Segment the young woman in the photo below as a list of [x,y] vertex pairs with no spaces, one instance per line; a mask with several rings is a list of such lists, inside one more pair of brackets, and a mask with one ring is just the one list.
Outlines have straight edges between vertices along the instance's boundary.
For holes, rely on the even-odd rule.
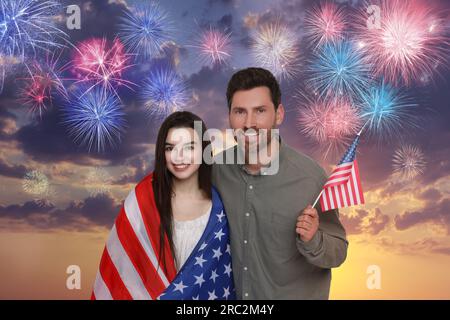
[[[228,224],[219,194],[211,184],[211,166],[202,161],[203,153],[211,142],[202,140],[206,127],[202,120],[197,116],[189,112],[175,112],[164,121],[159,131],[156,144],[154,172],[145,177],[128,195],[112,229],[102,256],[91,299],[235,299],[235,293],[231,265]],[[201,124],[202,132],[196,132],[195,121]]]

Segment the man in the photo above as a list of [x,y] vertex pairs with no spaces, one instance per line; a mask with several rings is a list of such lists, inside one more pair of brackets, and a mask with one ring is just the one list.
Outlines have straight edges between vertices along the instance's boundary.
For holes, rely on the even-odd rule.
[[[218,189],[224,203],[230,226],[231,248],[235,284],[238,299],[328,299],[331,277],[331,268],[340,266],[346,259],[348,244],[345,231],[339,220],[337,209],[322,213],[310,205],[320,192],[327,178],[324,171],[315,161],[291,148],[278,137],[273,138],[273,133],[283,121],[285,112],[281,100],[281,93],[277,81],[269,71],[259,68],[249,68],[236,72],[228,82],[227,95],[230,127],[235,131],[239,144],[216,156],[213,168],[213,183]],[[235,161],[231,164],[220,164],[220,159],[230,160],[230,156]],[[258,154],[255,162],[254,150],[260,151],[266,149],[266,153]],[[240,155],[243,159],[242,164],[237,163]]]

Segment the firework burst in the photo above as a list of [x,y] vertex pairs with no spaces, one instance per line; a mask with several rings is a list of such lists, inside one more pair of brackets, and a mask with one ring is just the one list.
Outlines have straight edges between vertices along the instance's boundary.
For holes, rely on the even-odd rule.
[[298,127],[300,131],[324,148],[324,158],[330,153],[336,154],[348,140],[349,136],[353,136],[361,128],[361,119],[357,109],[349,100],[343,99],[316,99],[313,101],[308,100],[305,105],[298,109]]
[[333,44],[327,44],[320,48],[313,59],[311,64],[308,69],[310,76],[306,83],[317,93],[322,97],[331,97],[329,96],[340,97],[345,96],[354,99],[365,93],[370,83],[370,73],[371,69],[370,64],[361,51],[357,49],[357,46],[352,42],[345,41]]
[[211,66],[225,64],[231,57],[230,51],[231,47],[231,41],[230,39],[231,33],[224,32],[210,28],[211,29],[202,32],[200,38],[200,43],[194,47],[199,49],[202,62]]
[[87,175],[85,182],[86,189],[89,193],[92,198],[100,194],[105,194],[109,192],[111,188],[111,186],[113,179],[111,175],[109,174],[107,170],[100,167],[95,167],[90,169]]
[[45,174],[38,170],[33,170],[26,173],[22,181],[22,186],[24,191],[29,194],[36,196],[44,196],[48,194],[50,186],[48,178]]
[[20,101],[25,105],[29,107],[29,110],[32,115],[38,115],[42,118],[42,113],[46,111],[52,105],[54,96],[57,94],[63,98],[67,98],[67,92],[63,84],[62,73],[67,67],[67,65],[60,67],[58,63],[60,55],[48,54],[46,61],[42,62],[34,61],[28,68],[29,77],[23,79],[25,82],[20,94]]
[[316,49],[326,43],[335,43],[343,40],[345,28],[346,25],[344,11],[335,4],[329,2],[325,2],[314,7],[308,12],[305,18],[305,35],[309,43],[313,44]]
[[360,104],[361,108],[361,116],[366,124],[369,134],[376,135],[380,140],[387,139],[399,133],[404,127],[418,127],[412,113],[417,106],[412,100],[401,91],[382,81],[381,84],[370,88],[366,94],[362,96]]
[[145,106],[151,115],[161,116],[164,117],[176,111],[183,109],[188,102],[189,98],[187,87],[181,77],[170,67],[165,66],[163,67],[158,67],[151,71],[149,77],[146,79],[142,95]]
[[393,175],[398,178],[404,181],[410,180],[414,178],[423,173],[426,163],[424,154],[419,147],[407,144],[402,146],[395,151],[392,161],[393,165]]
[[296,35],[289,29],[279,23],[272,23],[261,26],[253,36],[252,53],[257,65],[268,69],[278,78],[291,78],[295,76],[299,70],[299,57],[297,39]]
[[138,4],[129,11],[125,11],[124,15],[120,24],[119,36],[129,51],[141,56],[146,59],[155,57],[162,52],[165,44],[172,40],[171,33],[172,28],[167,13],[162,10],[156,2],[151,1],[144,4]]
[[382,0],[380,4],[381,11],[380,28],[368,28],[366,22],[368,18],[366,13],[362,14],[361,22],[357,29],[364,48],[373,63],[375,74],[394,84],[402,84],[409,85],[420,80],[423,75],[435,74],[435,63],[442,65],[446,63],[449,50],[449,40],[446,34],[444,19],[439,17],[439,11],[428,2],[420,2],[416,0],[405,1],[401,0]]
[[72,103],[67,105],[65,109],[63,123],[68,126],[69,133],[73,138],[75,142],[87,146],[89,151],[94,147],[99,152],[104,151],[107,145],[113,147],[121,140],[121,136],[125,131],[125,121],[124,116],[119,99],[114,95],[100,88],[96,88],[88,92],[80,90],[80,93]]
[[22,60],[31,53],[35,57],[38,50],[44,50],[48,51],[60,47],[65,46],[57,41],[62,39],[65,43],[69,37],[66,34],[55,26],[54,15],[59,12],[61,8],[60,4],[56,1],[26,0],[2,0],[0,3],[0,51],[3,56],[14,56],[18,57]]
[[81,42],[77,48],[73,61],[73,71],[79,80],[75,83],[83,83],[88,85],[87,92],[95,87],[99,86],[106,90],[113,92],[118,96],[116,88],[122,86],[132,89],[133,83],[122,78],[124,72],[132,66],[129,62],[131,56],[125,52],[124,48],[121,42],[117,38],[113,41],[108,41],[104,39],[93,39]]

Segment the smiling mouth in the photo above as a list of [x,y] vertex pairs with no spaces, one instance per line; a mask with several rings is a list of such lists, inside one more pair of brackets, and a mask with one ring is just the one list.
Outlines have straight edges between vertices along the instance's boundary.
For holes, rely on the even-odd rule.
[[173,167],[177,170],[182,170],[186,169],[189,165],[190,164],[173,164]]
[[243,134],[247,137],[251,137],[256,136],[258,135],[256,131],[249,131],[251,132],[246,132]]

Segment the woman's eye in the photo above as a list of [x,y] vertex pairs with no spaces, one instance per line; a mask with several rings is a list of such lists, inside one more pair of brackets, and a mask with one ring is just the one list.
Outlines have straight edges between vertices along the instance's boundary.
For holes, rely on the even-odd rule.
[[165,151],[172,151],[173,149],[174,148],[170,146],[166,146],[168,147],[165,147]]

